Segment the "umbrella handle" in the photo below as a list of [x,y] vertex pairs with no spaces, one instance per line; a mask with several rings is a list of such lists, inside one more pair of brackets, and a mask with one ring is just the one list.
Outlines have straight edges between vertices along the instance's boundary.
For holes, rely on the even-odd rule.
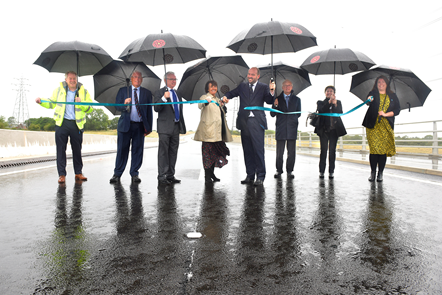
[[[126,97],[127,99],[130,95],[130,89],[129,91],[130,83],[130,79],[128,78],[126,78],[126,83],[127,93],[127,97]],[[130,107],[128,106],[127,105],[126,109],[129,113],[130,111]]]

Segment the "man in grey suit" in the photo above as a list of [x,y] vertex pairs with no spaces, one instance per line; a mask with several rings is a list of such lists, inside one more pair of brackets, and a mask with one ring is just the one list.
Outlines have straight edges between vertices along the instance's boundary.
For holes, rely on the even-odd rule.
[[[173,104],[171,105],[154,105],[154,110],[158,113],[157,124],[157,131],[159,136],[158,157],[158,180],[159,184],[166,185],[173,183],[179,183],[182,181],[175,178],[175,166],[177,159],[180,138],[179,135],[187,133],[183,115],[183,108],[182,104]],[[164,79],[166,86],[156,91],[154,95],[154,103],[175,102],[181,101],[174,89],[177,80],[175,74],[172,72],[167,72],[164,77]]]

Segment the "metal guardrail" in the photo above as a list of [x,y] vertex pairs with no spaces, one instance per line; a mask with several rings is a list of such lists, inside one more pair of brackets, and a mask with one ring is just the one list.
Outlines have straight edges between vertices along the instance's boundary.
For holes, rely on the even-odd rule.
[[[395,137],[401,136],[402,137],[413,135],[414,137],[423,136],[418,139],[414,138],[410,139],[396,139],[396,146],[397,154],[389,159],[392,165],[401,158],[418,158],[431,160],[432,169],[438,170],[438,164],[442,159],[442,144],[442,139],[439,139],[438,134],[442,134],[442,130],[438,130],[437,123],[442,122],[441,119],[436,121],[427,121],[408,123],[399,123],[395,124]],[[369,151],[365,127],[356,127],[346,128],[347,135],[339,138],[338,142],[337,151],[340,157],[344,157],[344,153],[360,154],[363,161],[367,160]],[[306,150],[310,153],[320,150],[320,143],[319,138],[314,132],[302,132],[298,131],[297,150]],[[274,135],[266,135],[266,147],[272,147],[276,145],[276,141]],[[403,145],[404,142],[422,143],[424,145]],[[424,127],[420,131],[422,124],[427,124],[432,127]],[[357,136],[361,139],[347,139],[352,136]]]

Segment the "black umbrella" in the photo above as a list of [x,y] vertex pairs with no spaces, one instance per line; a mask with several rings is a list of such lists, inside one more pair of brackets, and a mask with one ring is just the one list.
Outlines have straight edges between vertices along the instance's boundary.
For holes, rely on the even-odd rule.
[[273,53],[277,53],[296,52],[317,45],[315,36],[304,27],[295,23],[286,23],[272,20],[271,22],[258,23],[254,25],[249,29],[245,30],[240,33],[231,41],[227,47],[237,53],[271,54],[271,65],[273,65]]
[[218,85],[218,92],[220,97],[224,96],[225,93],[237,87],[247,77],[248,67],[241,56],[226,56],[224,57],[211,57],[200,62],[195,65],[188,68],[183,75],[181,82],[177,90],[180,96],[184,97],[187,100],[198,100],[205,92],[204,86],[208,80],[215,80]]
[[[130,86],[130,78],[133,72],[137,71],[141,72],[143,79],[141,86],[148,89],[153,93],[155,90],[160,88],[161,79],[157,76],[143,63],[135,63],[118,61],[114,60],[93,76],[95,92],[95,100],[104,103],[115,103],[116,96],[120,87]],[[105,106],[112,114],[116,115],[117,113],[115,107],[111,106]],[[126,97],[130,97],[129,92]]]
[[260,71],[260,80],[265,81],[269,81],[271,77],[276,77],[276,80],[280,81],[281,85],[285,80],[290,80],[293,84],[293,91],[295,95],[299,94],[302,91],[311,85],[308,72],[305,70],[287,65],[280,62],[274,64],[273,69],[273,73],[271,66],[259,67]]
[[132,42],[121,54],[119,58],[125,61],[134,62],[143,62],[148,65],[154,66],[163,64],[166,73],[166,63],[169,64],[185,63],[197,59],[204,58],[206,51],[202,46],[193,39],[187,36],[168,33],[163,33],[159,34],[151,34]]
[[300,67],[315,75],[330,74],[334,75],[338,74],[342,75],[347,73],[367,70],[376,64],[364,54],[347,48],[334,48],[326,50],[320,51],[311,54]]
[[42,52],[38,59],[33,63],[43,67],[50,72],[64,73],[68,71],[76,71],[78,76],[93,75],[113,60],[111,56],[98,45],[86,43],[78,41],[72,41],[68,42],[56,42],[52,44]]
[[359,73],[353,76],[350,91],[362,100],[365,101],[369,92],[371,91],[377,78],[382,75],[386,76],[389,80],[390,89],[396,93],[400,103],[401,109],[409,109],[413,107],[423,106],[424,103],[431,90],[427,85],[423,82],[411,71],[407,69],[382,65],[370,70]]

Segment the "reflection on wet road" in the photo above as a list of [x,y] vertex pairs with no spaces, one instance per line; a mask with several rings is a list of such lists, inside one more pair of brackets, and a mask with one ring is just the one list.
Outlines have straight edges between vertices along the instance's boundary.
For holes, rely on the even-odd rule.
[[[0,294],[442,294],[442,289],[442,178],[394,170],[386,170],[384,183],[368,183],[368,166],[338,162],[334,180],[318,179],[318,158],[298,156],[295,168],[295,180],[273,179],[275,151],[266,151],[267,176],[262,189],[239,184],[245,175],[241,146],[233,144],[229,145],[232,155],[227,166],[215,171],[222,182],[204,186],[200,143],[190,140],[180,146],[176,175],[183,183],[172,186],[158,187],[156,179],[157,152],[155,148],[146,149],[139,184],[131,184],[129,174],[123,175],[121,184],[109,185],[116,155],[99,156],[85,159],[85,173],[89,181],[76,183],[69,174],[65,185],[57,185],[56,168],[30,167],[29,171],[10,174],[2,168],[0,203]],[[202,232],[201,239],[190,239],[185,235],[191,232]]]

